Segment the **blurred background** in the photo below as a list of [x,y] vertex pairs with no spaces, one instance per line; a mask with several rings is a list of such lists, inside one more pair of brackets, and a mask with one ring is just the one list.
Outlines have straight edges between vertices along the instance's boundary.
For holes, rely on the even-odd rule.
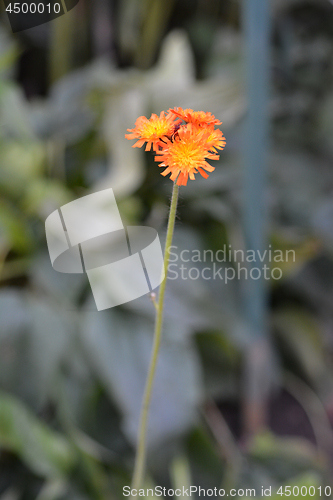
[[[161,176],[152,155],[132,146],[123,136],[139,116],[178,106],[213,112],[221,121],[228,144],[209,179],[190,182],[181,192],[175,240],[176,250],[244,248],[244,173],[260,148],[270,150],[264,162],[265,178],[253,179],[264,199],[266,221],[251,219],[254,226],[266,224],[266,248],[295,251],[296,260],[282,263],[283,279],[266,282],[260,331],[255,330],[246,313],[252,300],[241,281],[168,280],[164,334],[149,423],[149,484],[173,488],[192,484],[207,488],[256,488],[292,485],[316,487],[314,497],[330,496],[333,461],[333,141],[333,4],[328,0],[271,0],[269,82],[257,75],[263,92],[255,92],[255,78],[245,85],[249,49],[243,26],[251,14],[259,33],[264,20],[256,17],[237,0],[82,0],[71,12],[51,22],[13,35],[1,3],[0,46],[0,500],[105,500],[122,498],[122,487],[130,484],[139,411],[152,342],[154,307],[147,297],[104,312],[95,312],[86,276],[55,273],[51,266],[46,245],[44,221],[51,212],[73,199],[112,186],[125,225],[145,224],[157,229],[163,241],[172,183]],[[243,147],[248,105],[262,110],[269,90],[269,139],[250,151]]]

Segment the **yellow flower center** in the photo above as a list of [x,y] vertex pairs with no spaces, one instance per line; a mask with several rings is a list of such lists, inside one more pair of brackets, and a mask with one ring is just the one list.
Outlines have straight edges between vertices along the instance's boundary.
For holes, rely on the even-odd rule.
[[157,137],[155,138],[161,137],[165,135],[169,135],[171,130],[172,130],[172,127],[168,121],[164,119],[157,119],[153,121],[149,121],[142,125],[141,132],[142,137],[150,138],[153,137]]
[[192,142],[176,142],[174,146],[170,152],[170,156],[173,163],[177,165],[181,171],[186,172],[190,172],[198,168],[202,162],[204,158],[203,150],[199,143]]

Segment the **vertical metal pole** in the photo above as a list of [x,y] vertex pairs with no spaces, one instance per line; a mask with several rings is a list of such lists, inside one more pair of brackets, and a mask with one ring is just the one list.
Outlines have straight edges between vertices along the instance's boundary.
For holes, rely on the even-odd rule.
[[[246,249],[263,252],[266,246],[266,208],[265,203],[266,181],[266,170],[268,153],[269,133],[268,105],[269,87],[270,27],[270,0],[243,0],[243,23],[245,39],[246,75],[248,105],[245,129],[245,144],[244,161],[245,165],[244,180],[244,230]],[[247,432],[253,433],[263,423],[265,410],[264,405],[264,382],[268,375],[264,373],[267,362],[268,348],[266,322],[266,288],[264,278],[256,279],[258,273],[253,272],[254,279],[249,278],[245,284],[245,312],[251,343],[246,362],[244,421]],[[259,266],[257,261],[249,264],[249,273],[254,266],[262,268],[263,263]]]

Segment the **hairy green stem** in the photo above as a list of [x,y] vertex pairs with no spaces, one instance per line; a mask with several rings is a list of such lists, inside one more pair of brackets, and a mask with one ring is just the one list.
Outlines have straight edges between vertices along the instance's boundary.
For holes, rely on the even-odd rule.
[[161,340],[163,319],[164,300],[167,278],[168,267],[174,230],[177,207],[179,187],[175,181],[173,187],[165,246],[164,261],[164,279],[160,286],[158,304],[156,310],[156,315],[153,346],[150,363],[143,399],[140,417],[140,421],[137,445],[137,451],[133,478],[132,483],[132,489],[139,489],[142,483],[144,477],[146,460],[146,442],[147,426],[153,385]]

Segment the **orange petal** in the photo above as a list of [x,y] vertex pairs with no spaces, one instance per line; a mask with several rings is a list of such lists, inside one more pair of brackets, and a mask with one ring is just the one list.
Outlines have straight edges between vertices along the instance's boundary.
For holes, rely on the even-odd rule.
[[145,140],[144,139],[140,139],[131,147],[142,147],[145,142]]
[[204,162],[203,166],[202,164],[202,168],[203,168],[209,172],[213,172],[215,169],[216,168],[212,166],[206,162]]
[[177,170],[175,169],[170,177],[171,180],[174,181],[175,181],[178,175],[179,170]]
[[220,156],[215,153],[210,153],[206,155],[208,159],[217,160],[219,160]]
[[181,172],[179,175],[177,182],[177,185],[181,186],[182,185],[186,186],[187,184],[188,177],[188,173],[187,172],[185,173]]
[[172,172],[172,168],[168,167],[167,169],[162,172],[161,171],[161,175],[165,176]]
[[198,168],[199,173],[206,179],[210,176],[205,172],[205,171],[200,168]]

